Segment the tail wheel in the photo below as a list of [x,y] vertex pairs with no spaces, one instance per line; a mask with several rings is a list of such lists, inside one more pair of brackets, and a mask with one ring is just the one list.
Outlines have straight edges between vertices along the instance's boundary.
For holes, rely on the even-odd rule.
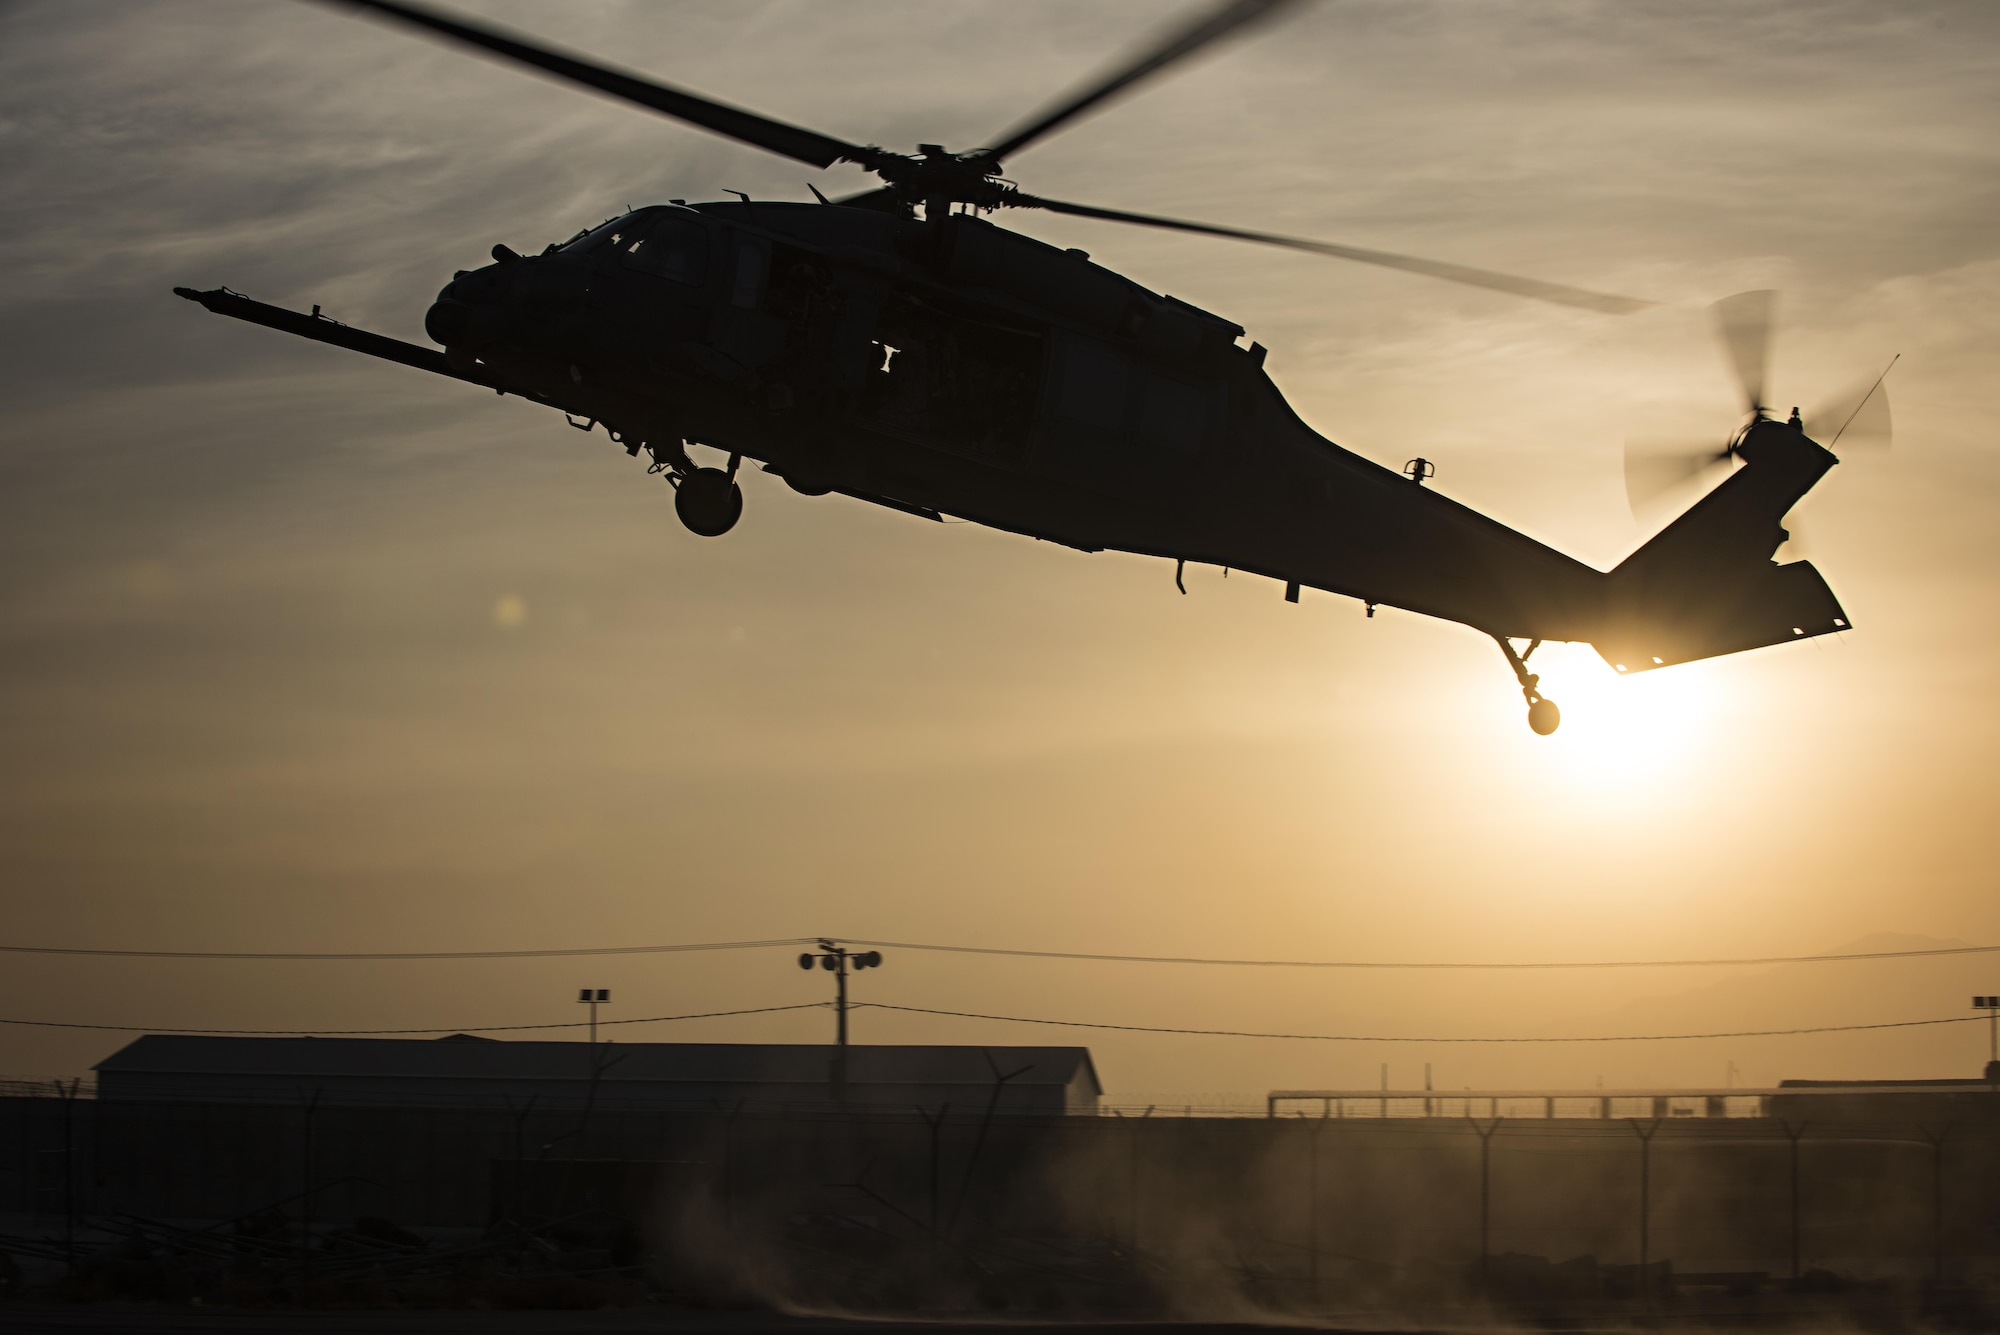
[[1525,652],[1516,651],[1510,640],[1503,636],[1495,635],[1495,639],[1511,666],[1528,707],[1527,720],[1532,731],[1538,735],[1545,736],[1555,733],[1560,723],[1560,711],[1554,702],[1542,696],[1539,691],[1539,676],[1527,670],[1526,661],[1541,644],[1539,639],[1533,640]]
[[676,489],[674,502],[677,515],[690,531],[703,537],[717,537],[729,531],[741,516],[743,505],[741,490],[726,471],[716,468],[698,468],[687,474]]

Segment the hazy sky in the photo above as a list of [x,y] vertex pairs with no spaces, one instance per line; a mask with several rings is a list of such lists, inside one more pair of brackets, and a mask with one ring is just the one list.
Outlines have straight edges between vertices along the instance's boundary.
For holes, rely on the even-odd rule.
[[[1563,731],[1535,738],[1494,646],[1469,630],[1197,568],[1178,597],[1170,565],[923,521],[749,476],[745,520],[720,541],[685,533],[664,487],[614,447],[530,405],[205,314],[169,289],[222,285],[416,341],[435,289],[500,241],[528,251],[639,203],[740,191],[793,200],[860,184],[312,4],[24,2],[0,10],[0,871],[8,943],[276,950],[510,948],[819,934],[1077,950],[1402,960],[1781,955],[1882,938],[2000,942],[1993,887],[2000,455],[1989,440],[2000,339],[2000,11],[1978,4],[1327,1],[1137,93],[1008,165],[1031,192],[1399,250],[1662,300],[1641,317],[1593,316],[1298,255],[1044,216],[1003,219],[1245,324],[1308,422],[1375,460],[1435,459],[1441,490],[1607,567],[1640,541],[1619,474],[1626,437],[1725,433],[1735,408],[1702,308],[1750,286],[1785,290],[1774,401],[1812,403],[1900,354],[1895,453],[1850,459],[1805,502],[1799,527],[1858,630],[1620,681],[1584,646],[1542,651]],[[1714,974],[1282,974],[892,955],[857,993],[906,1005],[1135,1024],[1417,1035],[1644,1032],[1932,1018],[2000,988],[2000,960]],[[1142,39],[1171,11],[1155,3],[487,3],[465,8],[727,100],[859,141],[977,145]],[[577,985],[613,986],[627,1016],[819,1000],[826,983],[772,952],[530,964],[234,965],[12,958],[0,978],[0,1017],[160,1025],[353,1028],[572,1020]],[[1831,1040],[1501,1049],[1085,1035],[1114,1094],[1207,1092],[1414,1079],[1429,1060],[1442,1084],[1664,1080],[1975,1073],[1986,1035],[1968,1026]],[[1062,1030],[863,1012],[856,1035],[875,1041],[1065,1042]],[[0,1028],[0,1072],[71,1072],[112,1050],[117,1036]],[[832,1024],[813,1013],[624,1030],[629,1038],[818,1041]]]

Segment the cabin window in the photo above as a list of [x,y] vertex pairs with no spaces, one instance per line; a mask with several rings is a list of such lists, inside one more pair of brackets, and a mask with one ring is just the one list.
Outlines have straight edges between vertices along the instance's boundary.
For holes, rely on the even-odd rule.
[[1126,425],[1130,392],[1130,362],[1106,346],[1087,340],[1070,341],[1064,363],[1057,413],[1069,422],[1110,437],[1121,436]]
[[1138,442],[1143,448],[1165,452],[1191,459],[1198,455],[1207,433],[1211,393],[1160,375],[1145,373],[1139,377],[1139,400],[1136,425]]
[[737,247],[736,266],[731,301],[734,306],[745,309],[756,309],[760,304],[769,267],[770,247],[768,241],[753,237],[742,237]]
[[690,219],[667,216],[636,236],[621,237],[617,243],[622,261],[636,269],[681,283],[700,284],[706,276],[708,237],[703,225]]
[[872,347],[877,369],[870,373],[863,411],[872,426],[927,446],[992,463],[1013,463],[1024,453],[1034,426],[1044,356],[1039,332],[962,318],[913,302],[894,304],[884,312]]
[[1114,468],[1147,461],[1190,463],[1197,459],[1217,428],[1221,415],[1218,385],[1191,383],[1154,371],[1144,363],[1096,340],[1071,336],[1063,341],[1059,386],[1053,402],[1052,441],[1059,455],[1084,468]]

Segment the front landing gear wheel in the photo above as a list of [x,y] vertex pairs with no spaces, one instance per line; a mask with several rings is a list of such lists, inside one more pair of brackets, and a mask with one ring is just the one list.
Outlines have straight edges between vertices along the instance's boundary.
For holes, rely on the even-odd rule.
[[703,537],[717,537],[729,531],[740,518],[743,506],[741,490],[728,473],[719,468],[698,468],[684,476],[675,492],[674,503],[677,515],[689,530]]
[[1528,725],[1537,735],[1546,736],[1556,732],[1560,723],[1560,711],[1553,701],[1547,699],[1538,692],[1539,676],[1527,671],[1526,661],[1541,644],[1539,639],[1531,641],[1526,652],[1517,652],[1509,639],[1495,635],[1495,639],[1501,648],[1515,674],[1528,708]]

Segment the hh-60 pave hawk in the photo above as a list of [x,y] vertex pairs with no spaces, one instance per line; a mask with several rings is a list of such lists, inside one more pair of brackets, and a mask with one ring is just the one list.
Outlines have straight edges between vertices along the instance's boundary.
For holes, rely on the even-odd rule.
[[[439,352],[250,300],[227,290],[175,290],[207,309],[549,405],[649,459],[674,487],[676,513],[698,535],[728,532],[743,508],[735,474],[746,457],[808,496],[837,492],[935,520],[947,514],[1088,551],[1113,549],[1258,573],[1283,583],[1288,601],[1309,587],[1463,623],[1495,639],[1514,671],[1536,733],[1554,732],[1561,716],[1524,663],[1542,641],[1587,641],[1620,671],[1635,671],[1844,630],[1846,614],[1810,563],[1775,564],[1785,515],[1837,460],[1797,423],[1768,419],[1761,405],[1762,333],[1735,322],[1749,416],[1720,453],[1745,465],[1610,573],[1597,571],[1427,488],[1423,459],[1397,473],[1335,446],[1302,423],[1263,369],[1265,352],[1237,325],[980,217],[999,209],[1031,209],[1290,247],[1617,315],[1649,303],[1412,257],[1070,203],[1026,194],[1001,176],[1003,161],[1111,96],[1285,4],[1285,0],[1238,0],[1202,13],[1111,74],[986,148],[960,153],[925,144],[913,156],[847,142],[693,95],[431,9],[383,0],[348,3],[820,168],[856,163],[885,182],[863,195],[811,204],[738,201],[644,207],[530,257],[496,244],[493,265],[454,276],[425,317]],[[697,466],[688,443],[723,452],[727,467]]]

